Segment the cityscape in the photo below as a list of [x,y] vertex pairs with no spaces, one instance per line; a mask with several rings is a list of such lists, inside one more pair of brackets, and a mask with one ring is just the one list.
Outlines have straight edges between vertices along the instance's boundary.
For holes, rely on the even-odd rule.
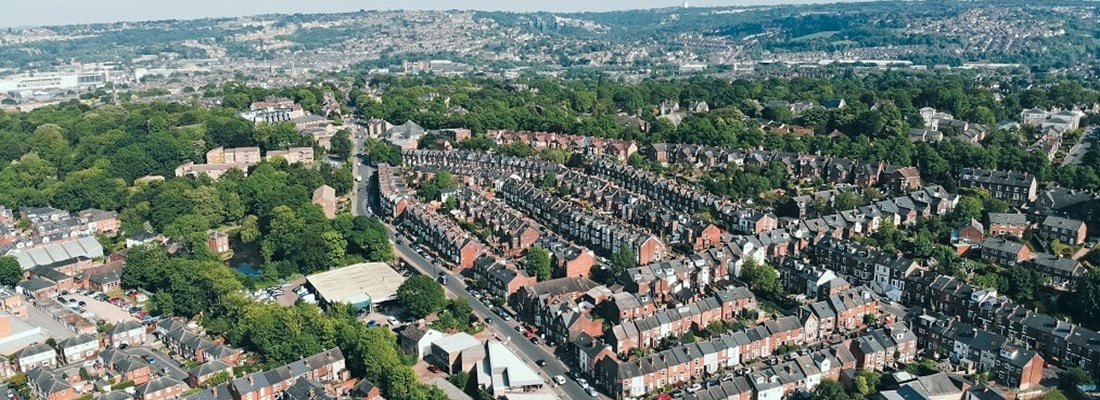
[[576,12],[498,10],[474,0],[457,8],[278,14],[258,5],[253,16],[135,21],[119,16],[108,22],[0,28],[0,352],[0,392],[12,400],[458,400],[654,399],[735,400],[1093,400],[1100,392],[1100,147],[1100,3],[1080,0],[912,0],[701,7],[686,3],[648,10],[617,0]]

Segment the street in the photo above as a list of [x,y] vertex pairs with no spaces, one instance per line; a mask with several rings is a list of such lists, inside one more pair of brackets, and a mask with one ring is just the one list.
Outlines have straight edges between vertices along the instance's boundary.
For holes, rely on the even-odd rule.
[[148,357],[152,357],[155,362],[150,364],[154,370],[158,370],[166,372],[168,376],[181,381],[186,381],[189,375],[188,372],[181,368],[177,362],[168,357],[163,352],[153,351],[146,347],[133,347],[123,351],[131,355],[138,356],[148,361]]
[[[547,385],[562,398],[572,399],[593,398],[574,380],[569,378],[563,386],[553,382],[552,377],[558,375],[566,376],[570,369],[545,347],[535,345],[520,333],[513,329],[516,324],[510,324],[466,290],[463,279],[447,270],[443,270],[449,277],[444,287],[454,297],[463,297],[467,299],[474,313],[480,320],[485,321],[487,317],[491,322],[487,324],[487,331],[494,334],[529,365],[541,374]],[[361,166],[354,167],[355,175],[362,178],[362,182],[355,182],[352,193],[353,215],[370,215],[370,210],[377,210],[377,203],[370,189],[376,169],[364,161]],[[397,256],[404,260],[421,273],[436,279],[441,271],[432,262],[409,247],[397,241],[393,227],[386,223]],[[354,154],[362,151],[364,138],[353,138]],[[547,364],[540,368],[535,365],[537,360],[544,360]]]
[[[574,399],[591,398],[574,380],[568,379],[564,385],[556,385],[550,378],[556,375],[565,375],[570,369],[545,347],[534,345],[520,333],[513,329],[514,324],[510,324],[491,310],[475,297],[466,291],[462,278],[446,270],[442,271],[450,276],[444,288],[455,297],[462,296],[468,300],[474,312],[481,319],[489,318],[492,322],[487,325],[487,329],[498,337],[530,365],[537,370],[535,360],[546,360],[546,365],[541,367],[545,380],[550,387],[554,387],[555,391],[564,398]],[[439,270],[429,260],[417,253],[411,248],[394,240],[396,254],[422,273],[434,277],[438,276]],[[391,227],[391,239],[393,234]]]

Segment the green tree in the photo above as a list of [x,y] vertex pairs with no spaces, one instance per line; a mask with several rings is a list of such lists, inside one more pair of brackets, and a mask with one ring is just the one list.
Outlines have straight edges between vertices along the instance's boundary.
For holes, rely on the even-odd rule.
[[243,220],[239,234],[242,242],[247,243],[252,243],[260,238],[261,234],[259,226],[259,219],[254,215],[246,215]]
[[525,258],[525,264],[528,275],[536,277],[539,281],[547,280],[551,277],[552,271],[551,256],[548,250],[539,246],[530,247]]
[[622,246],[619,251],[614,254],[610,260],[613,274],[617,276],[627,269],[632,268],[638,265],[637,257],[631,248],[627,246]]
[[813,400],[850,400],[850,397],[840,383],[831,379],[822,379],[820,383],[815,388],[813,392]]
[[857,375],[854,381],[855,388],[858,393],[864,396],[869,395],[878,391],[878,387],[881,379],[881,374],[872,370],[862,370]]
[[331,140],[331,153],[341,158],[347,158],[351,156],[354,147],[350,138],[350,133],[346,130],[341,130],[336,132]]
[[0,258],[0,285],[9,286],[14,286],[20,282],[23,277],[23,271],[17,259],[12,256],[4,256]]
[[777,271],[769,265],[765,264],[758,264],[754,259],[748,258],[741,267],[741,280],[748,284],[749,288],[756,292],[766,296],[777,297],[783,295],[783,289],[779,279]]
[[1078,386],[1085,385],[1090,385],[1094,383],[1094,381],[1090,373],[1085,369],[1076,367],[1072,367],[1063,371],[1058,375],[1059,381],[1058,387],[1067,392],[1074,392]]
[[418,318],[422,318],[433,313],[440,311],[446,304],[443,287],[437,281],[431,277],[420,275],[416,275],[406,280],[398,289],[396,296],[399,303],[404,306],[409,313]]

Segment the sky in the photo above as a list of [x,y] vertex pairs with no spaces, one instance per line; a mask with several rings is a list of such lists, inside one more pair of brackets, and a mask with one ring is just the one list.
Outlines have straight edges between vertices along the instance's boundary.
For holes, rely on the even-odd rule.
[[[600,11],[681,6],[684,0],[375,0],[371,1],[357,0],[2,0],[4,4],[0,17],[0,27],[32,26],[167,19],[192,19],[208,17],[228,17],[275,13],[316,13],[356,11],[362,9],[467,9],[521,11]],[[835,2],[839,0],[689,0],[690,6],[720,6]]]

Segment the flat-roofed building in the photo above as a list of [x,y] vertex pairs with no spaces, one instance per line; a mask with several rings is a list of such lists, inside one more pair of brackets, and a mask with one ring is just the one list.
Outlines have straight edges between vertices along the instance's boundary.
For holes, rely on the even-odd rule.
[[396,299],[396,293],[399,286],[405,281],[404,277],[387,264],[379,262],[370,262],[352,265],[315,274],[307,277],[307,283],[320,300],[327,304],[344,303],[358,309],[369,309],[375,305]]

